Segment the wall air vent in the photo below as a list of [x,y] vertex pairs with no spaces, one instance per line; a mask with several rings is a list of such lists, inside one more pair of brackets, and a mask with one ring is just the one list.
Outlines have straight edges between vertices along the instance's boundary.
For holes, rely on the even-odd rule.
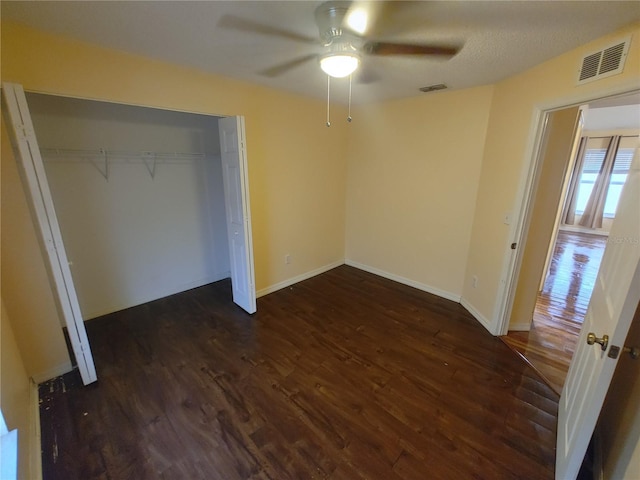
[[430,92],[445,89],[448,87],[444,84],[435,84],[437,85],[425,86],[418,89],[422,92]]
[[622,73],[628,50],[631,39],[630,37],[609,46],[599,51],[590,53],[583,58],[579,72],[577,84],[581,84]]

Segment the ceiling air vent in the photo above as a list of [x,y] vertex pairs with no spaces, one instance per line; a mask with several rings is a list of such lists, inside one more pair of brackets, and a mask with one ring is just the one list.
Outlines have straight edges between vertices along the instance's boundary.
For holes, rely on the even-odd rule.
[[631,38],[631,36],[621,41],[619,41],[599,51],[588,54],[583,58],[578,79],[578,84],[586,83],[592,81],[621,73],[623,70],[625,61]]

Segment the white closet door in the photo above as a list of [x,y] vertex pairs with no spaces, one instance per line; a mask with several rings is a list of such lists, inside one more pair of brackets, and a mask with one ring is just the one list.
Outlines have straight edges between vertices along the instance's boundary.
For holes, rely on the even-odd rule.
[[220,119],[218,123],[219,127],[224,187],[231,274],[233,301],[249,313],[254,313],[256,309],[256,299],[252,243],[252,235],[249,202],[249,194],[245,142],[244,117],[228,117]]
[[64,319],[83,382],[86,385],[97,380],[96,372],[65,250],[53,203],[25,95],[22,85],[3,83],[2,86],[9,133],[12,138],[16,158],[26,191],[26,195],[36,222],[36,226],[49,268],[50,279],[62,315]]

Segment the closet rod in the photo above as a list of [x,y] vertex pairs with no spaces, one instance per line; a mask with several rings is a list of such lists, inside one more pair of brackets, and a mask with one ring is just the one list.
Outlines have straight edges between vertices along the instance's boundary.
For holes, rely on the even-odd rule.
[[43,158],[48,161],[71,162],[82,162],[84,161],[93,163],[97,160],[101,160],[107,157],[110,163],[146,163],[150,160],[159,163],[184,163],[190,161],[204,159],[208,155],[204,153],[178,152],[164,152],[142,151],[137,152],[129,151],[120,151],[103,149],[93,150],[66,149],[54,148],[41,148],[41,154]]

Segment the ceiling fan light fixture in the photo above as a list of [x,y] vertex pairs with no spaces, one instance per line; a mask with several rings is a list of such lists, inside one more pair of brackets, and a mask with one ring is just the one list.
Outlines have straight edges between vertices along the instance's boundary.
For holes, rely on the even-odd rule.
[[368,15],[366,10],[362,7],[349,10],[346,20],[348,27],[352,30],[360,35],[364,35],[367,29],[368,25]]
[[359,58],[357,55],[348,53],[341,53],[337,54],[329,54],[320,58],[320,68],[329,76],[337,78],[342,78],[348,76],[354,72],[359,67]]

